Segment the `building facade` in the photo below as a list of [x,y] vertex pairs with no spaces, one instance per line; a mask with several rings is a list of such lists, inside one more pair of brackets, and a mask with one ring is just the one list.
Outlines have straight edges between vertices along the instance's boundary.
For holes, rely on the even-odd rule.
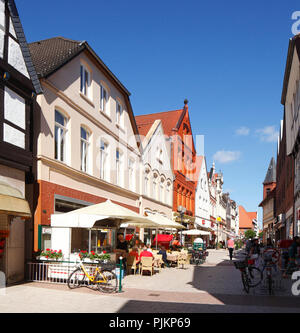
[[[130,102],[130,93],[100,59],[87,42],[80,42],[58,37],[29,44],[30,50],[45,94],[37,98],[36,112],[39,116],[35,129],[37,140],[37,158],[35,195],[37,200],[35,208],[34,223],[34,250],[47,248],[51,243],[51,214],[69,211],[89,205],[109,200],[140,213],[140,201],[139,166],[141,155],[141,149],[138,142],[138,132]],[[82,243],[87,231],[73,230],[72,235],[68,235],[72,247],[83,249]],[[116,236],[104,230],[103,234],[91,235],[93,239],[104,239],[91,249],[96,250],[99,245],[110,243]]]
[[0,0],[0,7],[0,116],[0,271],[5,273],[6,283],[10,284],[24,280],[25,274],[25,262],[31,251],[31,236],[33,199],[32,195],[33,171],[33,149],[34,145],[32,128],[35,115],[33,111],[33,102],[36,95],[42,92],[35,70],[33,66],[20,19],[14,1],[6,1]]
[[[159,214],[172,220],[173,196],[173,188],[174,176],[172,168],[169,148],[165,137],[161,120],[155,120],[151,127],[146,124],[141,124],[137,121],[143,151],[141,160],[140,173],[141,194],[140,199],[140,211],[141,215]],[[152,240],[150,236],[151,230],[141,229],[140,238],[142,241],[149,242]]]
[[[284,107],[285,126],[286,136],[286,155],[290,156],[291,155],[294,162],[294,180],[293,201],[294,199],[293,216],[294,220],[293,227],[293,236],[300,235],[300,148],[300,131],[299,133],[300,123],[299,115],[300,109],[300,34],[299,34],[290,39],[289,44],[282,93],[281,102]],[[289,216],[293,215],[289,210]],[[290,163],[290,161],[286,161],[285,163]],[[290,175],[288,179],[292,179]],[[289,184],[291,184],[290,180]]]
[[151,126],[157,120],[161,120],[166,140],[169,146],[172,167],[175,178],[173,186],[173,218],[176,222],[183,223],[187,226],[193,227],[195,219],[195,192],[196,184],[195,180],[196,164],[196,152],[193,139],[191,125],[188,110],[188,102],[186,101],[183,109],[152,114],[137,116],[136,120],[139,126]]
[[293,155],[287,155],[286,150],[286,131],[285,118],[281,122],[280,131],[278,139],[277,159],[276,168],[276,212],[275,235],[275,240],[290,239],[293,237],[294,205],[294,162]]
[[[205,156],[197,156],[197,174],[198,172],[197,180],[198,178],[197,185],[195,195],[195,226],[199,229],[210,232],[210,234],[213,230],[211,224],[211,209],[209,181],[208,176],[207,169],[206,160]],[[209,236],[205,237],[208,245],[212,238],[212,234]]]

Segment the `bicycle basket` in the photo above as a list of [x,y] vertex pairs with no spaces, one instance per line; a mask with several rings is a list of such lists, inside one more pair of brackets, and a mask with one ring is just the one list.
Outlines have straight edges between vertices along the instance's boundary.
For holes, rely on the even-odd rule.
[[238,269],[243,269],[247,267],[246,263],[243,261],[236,261],[238,262],[234,262],[234,264],[237,270]]
[[99,261],[99,265],[102,271],[103,270],[114,270],[116,267],[116,263],[109,261]]

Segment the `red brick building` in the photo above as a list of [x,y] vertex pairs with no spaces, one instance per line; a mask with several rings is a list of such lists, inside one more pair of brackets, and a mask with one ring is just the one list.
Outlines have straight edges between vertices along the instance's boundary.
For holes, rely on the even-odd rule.
[[194,223],[195,207],[195,198],[196,182],[194,176],[196,172],[196,152],[192,135],[192,130],[188,110],[188,105],[186,100],[183,109],[152,114],[136,116],[136,122],[141,136],[146,135],[141,131],[147,131],[147,125],[150,129],[155,120],[160,119],[162,123],[164,132],[167,140],[170,144],[170,156],[174,174],[175,176],[173,202],[173,213],[174,219],[180,222],[181,220],[178,208],[183,207],[186,209],[185,215],[183,217],[185,223]]

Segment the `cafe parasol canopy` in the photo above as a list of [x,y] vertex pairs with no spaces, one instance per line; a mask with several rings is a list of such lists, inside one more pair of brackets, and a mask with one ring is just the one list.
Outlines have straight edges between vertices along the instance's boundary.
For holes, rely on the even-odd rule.
[[124,226],[124,227],[131,226],[137,226],[148,228],[159,229],[161,228],[166,229],[186,229],[186,227],[159,214],[148,214],[147,217],[147,223],[143,226],[143,224],[130,223],[126,223],[126,225],[121,225],[121,227]]
[[114,203],[109,200],[105,201],[105,202],[81,208],[67,213],[59,214],[51,214],[51,227],[84,228],[119,228],[122,223],[133,223],[137,226],[142,224],[146,226],[148,225],[152,225],[153,221],[151,221],[147,218],[142,216],[135,212],[129,209]]
[[210,232],[200,230],[196,229],[190,229],[192,230],[187,230],[182,232],[182,234],[187,235],[210,235]]

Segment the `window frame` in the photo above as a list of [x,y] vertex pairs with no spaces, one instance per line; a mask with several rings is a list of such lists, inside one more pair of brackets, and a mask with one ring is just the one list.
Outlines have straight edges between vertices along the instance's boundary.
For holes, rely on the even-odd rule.
[[[80,170],[86,173],[89,173],[90,169],[90,160],[89,162],[90,156],[90,144],[91,132],[84,126],[80,126],[80,157],[81,157],[80,161],[81,165],[80,166]],[[84,143],[86,145],[85,152],[85,170],[83,167],[83,147],[82,143]],[[84,130],[87,136],[87,139],[83,138],[82,135],[82,130]]]
[[[65,163],[66,163],[67,143],[67,134],[68,130],[67,126],[69,121],[68,117],[62,112],[56,108],[55,107],[54,118],[54,146],[55,144],[54,153],[54,159],[60,162]],[[61,160],[61,141],[58,143],[56,140],[56,128],[58,128],[63,131],[63,140],[64,138],[63,145],[63,157]],[[62,116],[64,120],[64,125],[61,124],[56,121],[56,113],[60,114],[60,116]],[[61,136],[62,135],[58,136],[61,137]]]
[[[100,84],[100,110],[104,113],[109,116],[109,112],[108,105],[109,98],[108,89],[102,84]],[[105,105],[104,102],[104,96],[103,92],[105,92]]]
[[[92,93],[91,95],[92,89],[92,72],[85,64],[81,63],[80,66],[80,91],[83,95],[91,100],[92,98]],[[86,72],[88,75],[88,80],[86,80]]]

